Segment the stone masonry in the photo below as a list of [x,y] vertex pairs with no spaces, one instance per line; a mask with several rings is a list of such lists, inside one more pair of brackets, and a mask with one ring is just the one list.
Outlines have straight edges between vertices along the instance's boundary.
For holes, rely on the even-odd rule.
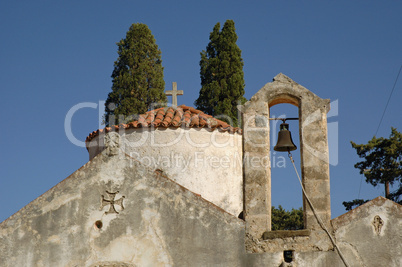
[[[267,84],[254,95],[241,109],[243,113],[243,138],[244,156],[259,158],[270,156],[270,147],[269,108],[278,104],[289,103],[299,108],[299,122],[302,181],[305,190],[316,212],[326,227],[330,227],[330,206],[329,156],[327,138],[327,122],[326,115],[330,108],[328,99],[322,99],[313,93],[282,74],[278,74],[271,83]],[[247,233],[254,238],[261,239],[263,233],[268,232],[265,236],[270,236],[271,224],[271,168],[261,165],[253,166],[247,162],[244,166],[245,202],[245,219],[247,223]],[[303,248],[309,250],[309,246],[314,247],[313,243],[320,243],[323,249],[332,249],[332,246],[322,229],[305,197],[303,197],[305,231],[295,232],[293,236],[308,240],[309,245]],[[309,238],[304,237],[306,234]]]

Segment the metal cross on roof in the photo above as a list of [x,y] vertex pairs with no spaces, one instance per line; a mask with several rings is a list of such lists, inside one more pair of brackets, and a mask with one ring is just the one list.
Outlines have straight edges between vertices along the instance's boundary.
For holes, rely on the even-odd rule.
[[177,84],[176,82],[172,82],[172,84],[173,90],[169,90],[164,93],[168,96],[172,96],[172,104],[173,106],[177,106],[177,95],[183,95],[183,90],[177,90]]

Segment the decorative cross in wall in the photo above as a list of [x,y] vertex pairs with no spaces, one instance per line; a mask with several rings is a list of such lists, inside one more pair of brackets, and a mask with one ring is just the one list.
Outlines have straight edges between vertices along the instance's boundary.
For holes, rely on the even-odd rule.
[[382,226],[384,225],[384,221],[382,220],[380,216],[376,215],[374,218],[373,222],[372,223],[375,229],[376,234],[379,235],[380,235]]
[[105,199],[104,195],[102,195],[102,198],[100,210],[102,210],[105,206],[110,205],[109,210],[105,212],[105,214],[116,213],[118,214],[117,210],[115,209],[115,205],[119,205],[121,208],[121,210],[124,210],[123,202],[124,196],[121,198],[117,200],[114,200],[117,193],[119,193],[119,191],[117,191],[114,193],[112,193],[107,191],[105,192],[109,195],[109,199]]
[[183,95],[183,90],[177,90],[177,84],[176,82],[172,82],[172,85],[173,89],[171,90],[166,91],[165,94],[168,96],[172,96],[172,105],[176,107],[177,105],[177,95]]

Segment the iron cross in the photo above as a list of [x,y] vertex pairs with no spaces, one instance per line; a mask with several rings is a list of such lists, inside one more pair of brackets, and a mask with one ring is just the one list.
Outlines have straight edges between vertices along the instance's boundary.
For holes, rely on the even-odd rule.
[[166,95],[168,96],[172,96],[172,104],[173,106],[177,106],[177,95],[183,95],[183,90],[177,90],[177,84],[176,82],[172,82],[172,84],[173,90],[170,90],[166,91]]
[[117,200],[114,200],[117,193],[119,193],[119,191],[115,192],[116,193],[111,193],[107,191],[106,192],[109,196],[109,200],[105,199],[104,195],[102,195],[102,198],[100,210],[102,210],[105,206],[110,205],[110,206],[109,210],[105,212],[105,214],[116,213],[118,214],[120,212],[117,212],[114,205],[119,205],[121,208],[121,210],[124,210],[123,202],[124,196],[121,198]]

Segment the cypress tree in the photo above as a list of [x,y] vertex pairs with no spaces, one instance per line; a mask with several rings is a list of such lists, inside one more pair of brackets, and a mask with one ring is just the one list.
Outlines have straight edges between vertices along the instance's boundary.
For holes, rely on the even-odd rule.
[[237,110],[237,106],[239,103],[243,104],[246,100],[243,95],[245,86],[244,82],[243,63],[241,56],[241,51],[236,43],[237,37],[233,20],[227,20],[220,32],[220,23],[217,23],[210,34],[210,41],[205,50],[201,52],[200,68],[201,88],[198,99],[195,102],[196,107],[206,113],[221,119],[236,126],[238,125]]
[[105,122],[107,126],[112,124],[125,123],[136,118],[136,114],[141,114],[147,111],[157,103],[163,105],[167,100],[164,91],[165,83],[163,79],[163,70],[161,57],[161,53],[149,28],[145,24],[138,23],[132,24],[124,39],[117,43],[118,49],[118,57],[114,64],[114,69],[112,73],[112,92],[109,93],[105,105]]

